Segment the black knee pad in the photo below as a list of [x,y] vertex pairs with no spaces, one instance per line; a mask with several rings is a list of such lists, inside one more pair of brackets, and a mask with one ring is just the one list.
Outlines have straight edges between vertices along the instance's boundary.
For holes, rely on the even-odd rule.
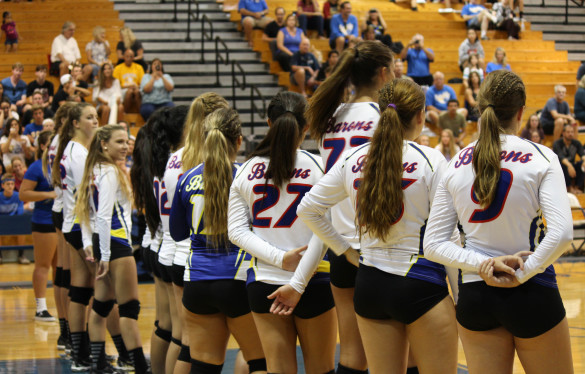
[[140,302],[137,300],[131,300],[124,304],[118,305],[119,311],[120,318],[121,317],[129,318],[137,320],[140,310]]
[[259,371],[265,371],[267,370],[267,366],[265,358],[261,358],[263,359],[258,359],[247,361],[249,368],[249,373],[251,373]]
[[178,346],[182,346],[182,344],[181,340],[173,337],[171,337],[171,342],[176,345]]
[[188,363],[190,363],[190,350],[189,346],[183,345],[181,345],[181,349],[178,358],[178,360],[181,361]]
[[70,269],[64,269],[63,272],[62,287],[65,288],[69,289],[70,288],[71,280],[71,273]]
[[219,365],[216,365],[199,361],[197,360],[191,359],[191,374],[221,374],[222,368],[223,368],[223,364]]
[[63,287],[63,268],[61,267],[56,267],[55,278],[53,284],[54,286],[59,287]]
[[368,370],[363,370],[353,369],[345,366],[340,363],[339,362],[336,372],[336,374],[368,374]]
[[104,318],[106,318],[109,314],[114,306],[115,301],[113,300],[104,301],[100,301],[94,298],[92,308],[93,312],[94,311],[100,316]]
[[165,330],[159,327],[158,323],[158,319],[155,323],[156,328],[155,329],[155,335],[159,337],[161,339],[169,343],[171,342],[172,336],[172,332],[168,330]]
[[81,304],[87,306],[90,300],[93,295],[93,288],[86,287],[82,287],[70,286],[69,289],[69,296],[72,302]]
[[419,374],[419,372],[418,367],[410,367],[412,368],[408,368],[406,374]]

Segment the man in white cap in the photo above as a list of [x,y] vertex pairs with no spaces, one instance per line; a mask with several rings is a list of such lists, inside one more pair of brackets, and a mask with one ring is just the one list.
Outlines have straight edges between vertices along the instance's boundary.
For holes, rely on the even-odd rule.
[[54,97],[53,101],[52,106],[53,111],[56,112],[58,108],[62,105],[67,101],[73,99],[78,102],[82,101],[78,95],[75,100],[75,88],[72,76],[69,74],[65,74],[61,76],[60,81],[61,85],[58,90]]

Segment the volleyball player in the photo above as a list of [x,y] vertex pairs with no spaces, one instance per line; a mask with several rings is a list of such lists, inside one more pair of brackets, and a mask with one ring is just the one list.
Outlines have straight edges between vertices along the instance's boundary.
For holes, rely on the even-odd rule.
[[[334,306],[326,263],[322,264],[307,287],[293,315],[284,317],[270,314],[271,301],[267,297],[281,285],[288,283],[300,259],[300,251],[304,250],[311,239],[313,233],[296,217],[296,208],[303,196],[323,175],[320,158],[298,149],[303,139],[307,127],[304,115],[306,100],[297,93],[281,92],[272,99],[268,107],[268,124],[270,128],[266,136],[237,173],[231,188],[228,217],[228,233],[231,241],[255,257],[252,268],[248,270],[248,297],[267,362],[268,373],[297,373],[296,344],[298,335],[303,353],[306,372],[314,373],[329,373],[334,371],[334,354],[336,343],[336,328]],[[310,244],[322,247],[320,240],[312,240]]]
[[132,255],[131,236],[131,190],[125,173],[117,163],[125,161],[128,148],[128,133],[121,125],[107,125],[97,131],[90,144],[76,207],[77,216],[82,226],[90,224],[90,216],[94,216],[95,226],[93,237],[93,251],[87,255],[97,263],[95,295],[89,321],[92,361],[92,372],[101,373],[115,373],[105,360],[105,342],[106,320],[116,301],[118,302],[122,335],[136,373],[143,374],[147,372],[148,368],[143,351],[137,323],[140,307],[138,296],[138,286],[135,260]]
[[[431,260],[461,269],[462,275],[456,312],[459,330],[470,373],[511,373],[516,351],[526,373],[573,373],[569,331],[564,307],[560,296],[552,263],[569,247],[572,240],[572,218],[559,159],[550,149],[517,137],[526,101],[525,87],[521,79],[515,74],[505,70],[489,73],[482,86],[477,100],[481,116],[481,127],[478,141],[459,152],[451,161],[437,190],[431,211],[424,241],[425,255]],[[466,234],[466,244],[463,249],[450,243],[449,238],[458,221]],[[526,253],[533,253],[524,260]]]
[[180,241],[190,237],[191,250],[184,275],[184,287],[183,302],[190,347],[192,374],[221,373],[230,332],[234,335],[248,363],[250,373],[266,371],[266,362],[248,302],[245,282],[250,256],[227,240],[227,225],[229,190],[236,168],[235,160],[242,141],[240,120],[235,110],[222,107],[205,118],[205,128],[207,135],[203,149],[203,163],[187,171],[180,179],[173,201],[170,218],[171,234],[175,240]]
[[85,260],[84,248],[91,247],[91,233],[86,232],[82,234],[81,229],[74,211],[75,201],[75,193],[82,180],[87,151],[91,140],[98,126],[97,112],[91,105],[86,103],[79,103],[70,109],[68,118],[60,130],[58,146],[54,162],[51,169],[52,185],[61,187],[63,196],[63,231],[66,241],[70,244],[71,274],[69,317],[72,345],[72,371],[85,371],[89,369],[89,350],[86,326],[86,308],[93,294],[94,277],[93,266]]
[[[354,301],[357,318],[370,373],[406,373],[409,345],[419,369],[424,373],[457,373],[457,336],[453,300],[449,297],[444,266],[425,260],[421,245],[432,200],[446,163],[440,152],[430,148],[419,146],[412,141],[419,135],[424,123],[425,96],[421,88],[410,80],[398,79],[386,85],[380,92],[379,105],[384,110],[370,143],[346,152],[341,159],[303,199],[297,211],[300,218],[338,255],[344,254],[355,264],[360,257],[349,241],[337,232],[325,215],[328,209],[348,197],[357,210],[354,219],[359,230],[362,261],[358,268]],[[300,269],[306,264],[302,260]]]
[[[310,103],[307,114],[311,137],[317,141],[325,167],[325,172],[329,171],[338,160],[344,151],[364,144],[373,135],[380,116],[378,105],[378,91],[385,83],[394,78],[394,63],[392,53],[387,47],[377,41],[365,41],[343,51],[332,75],[317,90]],[[339,327],[340,349],[340,359],[337,374],[359,374],[367,372],[367,364],[353,308],[353,298],[357,268],[346,261],[346,259],[329,252],[329,260],[331,264],[331,286],[336,306]],[[353,220],[354,209],[348,199],[331,208],[332,222],[337,231],[349,241],[354,249],[359,249],[359,241]],[[349,93],[349,101],[345,100]]]
[[[183,131],[184,147],[182,146],[170,156],[166,166],[163,181],[166,191],[169,206],[172,206],[178,179],[186,171],[199,164],[202,160],[203,141],[205,137],[203,122],[206,116],[216,109],[229,107],[227,101],[219,95],[214,93],[204,93],[193,100],[188,113]],[[183,308],[183,288],[185,268],[190,251],[191,243],[189,237],[184,240],[177,241],[172,266],[172,280],[178,314],[184,326],[185,318]],[[174,374],[188,374],[190,370],[190,359],[188,334],[181,334],[181,350],[179,354]],[[186,167],[183,162],[183,158],[187,163]]]
[[[41,321],[52,322],[57,320],[47,311],[46,296],[47,281],[50,270],[54,282],[57,262],[57,235],[52,220],[52,210],[53,200],[56,195],[42,171],[42,153],[49,147],[52,131],[44,131],[39,134],[36,155],[37,160],[30,165],[25,174],[19,193],[20,200],[35,203],[31,220],[34,255],[33,287],[36,301],[36,309],[35,320]],[[61,300],[62,294],[59,287],[55,286],[54,291],[54,297],[59,319],[63,318],[63,304]]]

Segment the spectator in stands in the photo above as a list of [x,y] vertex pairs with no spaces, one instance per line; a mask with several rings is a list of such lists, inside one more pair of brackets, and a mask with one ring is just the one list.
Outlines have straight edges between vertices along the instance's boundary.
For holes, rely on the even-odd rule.
[[[568,192],[575,193],[582,193],[583,191],[584,174],[582,169],[583,159],[585,156],[585,151],[582,144],[578,140],[574,139],[575,132],[573,126],[569,125],[565,125],[562,131],[562,137],[554,141],[553,146],[553,150],[558,157],[563,171]],[[576,161],[576,155],[580,156],[581,161]]]
[[49,118],[53,117],[54,113],[49,106],[45,106],[41,89],[37,89],[32,95],[31,102],[33,104],[26,104],[23,108],[23,112],[22,119],[21,123],[25,125],[31,123],[33,118],[33,114],[31,110],[33,106],[40,106],[43,110],[43,118]]
[[470,73],[475,72],[478,76],[480,80],[480,85],[483,80],[483,70],[480,66],[478,56],[475,54],[470,55],[466,66],[463,71],[463,84],[465,88],[469,88],[469,79]]
[[[67,101],[73,99],[75,96],[75,88],[73,79],[70,74],[66,74],[60,77],[60,81],[61,85],[57,91],[55,95],[53,100],[52,107],[53,112],[56,112],[58,108],[62,105]],[[81,101],[79,97],[76,101]]]
[[357,17],[351,14],[352,10],[351,4],[347,1],[344,1],[340,6],[340,12],[332,17],[330,25],[331,30],[330,37],[330,47],[337,50],[341,53],[345,48],[358,42],[359,40],[359,27]]
[[509,40],[516,40],[520,39],[519,35],[520,27],[514,20],[515,15],[510,5],[511,0],[501,0],[494,4],[492,8],[496,15],[496,22],[494,22],[495,26],[497,30],[502,30],[507,31]]
[[267,24],[267,25],[264,29],[262,36],[262,40],[269,43],[269,46],[272,53],[273,60],[278,52],[276,40],[279,30],[285,26],[285,17],[286,13],[283,7],[277,7],[275,11],[275,20]]
[[[15,182],[14,175],[10,173],[6,173],[1,177],[2,187],[3,190],[0,194],[0,215],[7,215],[9,216],[20,215],[24,213],[24,206],[22,201],[20,201],[18,192],[15,191]],[[2,253],[0,250],[0,265],[3,261],[2,258]],[[22,251],[19,251],[19,259],[24,256],[21,255]]]
[[506,51],[501,47],[497,47],[495,51],[493,60],[487,64],[486,69],[486,74],[489,74],[490,72],[502,69],[511,70],[510,66],[507,62]]
[[543,137],[542,137],[538,131],[533,131],[529,140],[530,140],[534,143],[538,144],[542,144]]
[[482,5],[478,4],[478,0],[469,0],[469,2],[462,8],[461,13],[462,17],[467,23],[467,28],[477,29],[481,29],[481,40],[490,40],[487,36],[487,32],[489,24],[489,21],[496,22],[496,17],[488,10]]
[[448,162],[454,157],[456,153],[460,151],[460,147],[456,144],[454,135],[451,129],[442,129],[441,134],[440,141],[435,148],[435,149],[440,151],[446,159]]
[[140,113],[146,122],[151,114],[159,108],[164,107],[170,107],[174,106],[172,99],[171,94],[174,89],[174,82],[171,76],[165,73],[163,65],[160,59],[154,58],[151,63],[147,74],[144,75],[141,81],[140,88],[142,94],[142,101]]
[[569,104],[564,99],[566,92],[566,88],[561,85],[555,85],[554,89],[555,93],[554,97],[548,100],[541,113],[540,120],[545,134],[552,135],[555,140],[560,137],[564,127],[567,124],[575,126],[575,131],[577,131],[576,127],[577,125],[576,121],[571,114]]
[[135,35],[132,30],[128,27],[122,27],[119,32],[120,36],[120,41],[117,43],[116,50],[118,60],[116,65],[122,64],[125,60],[125,51],[129,49],[133,50],[133,62],[139,64],[145,72],[148,66],[144,60],[144,50],[142,45],[140,41],[138,41]]
[[31,144],[27,136],[22,135],[22,128],[19,121],[13,118],[8,120],[8,122],[4,129],[3,135],[0,139],[0,148],[3,158],[3,163],[8,172],[12,172],[12,160],[15,156],[19,156],[23,159],[30,159],[33,155]]
[[320,68],[317,58],[310,52],[310,41],[305,37],[301,42],[298,51],[294,53],[291,62],[292,71],[290,77],[292,83],[299,86],[302,95],[307,97],[306,88],[309,87],[313,87],[316,83],[317,74]]
[[54,131],[55,125],[55,123],[53,119],[51,118],[47,118],[43,120],[43,127],[42,131]]
[[252,45],[252,30],[255,28],[263,29],[273,20],[265,15],[268,14],[268,7],[265,0],[239,0],[238,7],[238,11],[241,15],[242,19],[242,25],[245,37],[251,47]]
[[418,84],[422,86],[425,85],[429,86],[433,84],[433,77],[430,73],[429,64],[434,61],[434,53],[432,49],[424,47],[424,37],[420,34],[415,34],[408,45],[402,51],[400,57],[402,60],[406,60],[408,65],[407,74],[410,77]]
[[10,103],[16,105],[19,111],[26,102],[26,96],[27,84],[21,79],[24,69],[23,63],[17,62],[12,65],[12,73],[10,77],[5,78],[1,81],[4,91],[4,95],[9,99]]
[[132,135],[130,135],[128,139],[128,148],[125,165],[127,170],[131,169],[133,165],[133,154],[136,138]]
[[[96,26],[93,31],[93,40],[86,45],[85,49],[87,58],[89,63],[92,68],[91,77],[93,78],[98,76],[99,70],[102,65],[109,60],[109,57],[111,52],[109,43],[106,39],[105,29],[100,26]],[[89,81],[90,77],[86,76],[83,80]]]
[[29,83],[26,90],[27,100],[32,103],[32,97],[36,90],[41,93],[42,97],[42,104],[45,108],[49,107],[52,103],[53,98],[54,94],[54,87],[52,82],[46,80],[47,70],[46,65],[42,64],[36,66],[35,73],[36,79]]
[[279,63],[283,71],[290,72],[291,68],[290,62],[294,53],[298,51],[301,41],[305,36],[302,30],[297,25],[297,16],[293,13],[287,16],[285,20],[285,27],[280,29],[277,35],[276,44],[279,52],[276,55],[276,59]]
[[82,102],[86,101],[84,98],[90,95],[89,86],[88,82],[83,79],[83,75],[82,68],[80,64],[75,64],[71,71],[71,75],[73,80],[74,86],[74,93],[80,96]]
[[460,44],[458,52],[459,52],[459,65],[462,70],[469,66],[469,59],[471,55],[475,55],[478,59],[479,66],[482,67],[485,65],[485,53],[482,45],[474,29],[467,29],[467,38]]
[[523,128],[520,136],[525,139],[531,140],[533,132],[537,132],[542,140],[545,135],[542,127],[540,123],[540,119],[536,113],[530,116],[526,123],[524,128]]
[[365,16],[361,26],[362,36],[367,31],[369,27],[373,28],[375,39],[380,41],[392,49],[394,45],[393,46],[392,37],[388,34],[386,34],[387,26],[379,10],[375,8],[371,8]]
[[15,111],[7,98],[3,98],[0,104],[0,118],[2,125],[3,130],[5,129],[8,122],[8,120],[13,119],[19,120],[19,117],[17,112]]
[[323,14],[322,15],[321,9],[317,0],[299,0],[297,4],[297,14],[298,18],[299,26],[303,31],[306,35],[308,30],[317,30],[319,38],[325,38]]
[[122,93],[120,81],[113,76],[114,69],[111,62],[107,61],[101,65],[98,75],[98,84],[93,90],[93,101],[95,102],[101,125],[107,125],[110,115],[111,109],[110,105],[117,105],[117,121],[121,121],[124,115],[124,108],[122,104]]
[[20,39],[15,23],[10,12],[6,11],[3,14],[3,20],[1,28],[2,31],[5,35],[5,52],[7,53],[11,51],[15,53],[18,49],[18,43]]
[[[12,174],[14,175],[15,183],[15,191],[19,191],[25,175],[27,168],[24,159],[20,156],[13,156],[11,160]],[[35,156],[33,151],[33,156],[30,157],[32,158]],[[27,207],[25,204],[25,210]]]
[[430,145],[430,140],[429,136],[425,135],[421,135],[415,140],[418,144],[429,147]]
[[575,94],[574,103],[574,110],[576,119],[580,121],[585,123],[585,78],[581,77],[580,81],[579,81],[577,90]]
[[122,100],[125,113],[134,113],[138,112],[141,104],[140,86],[144,73],[142,66],[134,62],[134,53],[132,49],[127,49],[124,53],[124,63],[117,65],[114,69],[113,76],[120,81],[122,89]]
[[470,73],[469,83],[470,82],[469,86],[465,90],[465,107],[468,111],[467,120],[477,122],[480,116],[478,108],[477,98],[480,90],[481,79],[479,74],[474,71]]
[[23,135],[27,136],[31,144],[34,145],[38,135],[43,131],[44,112],[43,107],[38,105],[34,105],[31,110],[32,114],[33,122],[26,125],[23,132]]
[[578,69],[577,74],[577,85],[578,85],[581,79],[585,74],[585,60],[580,66]]
[[332,50],[328,52],[327,62],[326,60],[323,64],[322,64],[316,79],[317,83],[318,84],[322,83],[326,78],[326,72],[325,72],[329,67],[332,71],[334,69],[339,59],[339,52],[336,50]]
[[439,117],[439,122],[438,120],[439,127],[443,130],[448,130],[451,132],[451,136],[456,138],[456,143],[463,146],[463,140],[466,135],[465,130],[466,122],[465,118],[462,114],[458,113],[459,105],[458,101],[456,99],[452,99],[448,101],[447,111],[443,112]]
[[[66,21],[63,25],[61,34],[54,38],[51,49],[51,59],[50,73],[55,76],[62,76],[69,73],[70,65],[73,65],[81,59],[81,54],[77,42],[73,36],[75,32],[76,26],[72,21]],[[84,74],[90,74],[92,70],[91,66],[87,65],[83,67]]]
[[4,94],[4,88],[0,83],[0,100],[4,99],[8,99],[7,98]]
[[412,80],[413,79],[404,74],[404,65],[402,60],[398,58],[398,59],[395,60],[394,73],[396,79],[408,79]]
[[339,13],[338,6],[338,0],[328,0],[324,2],[323,9],[324,25],[324,29],[328,37],[332,34],[331,33],[330,23],[333,16]]
[[57,320],[47,310],[46,296],[48,275],[54,273],[57,262],[57,248],[58,238],[52,220],[52,211],[53,199],[56,198],[56,194],[43,172],[41,157],[43,152],[50,144],[52,132],[46,131],[39,135],[40,146],[37,152],[37,160],[29,168],[24,176],[24,180],[19,191],[19,196],[22,201],[34,202],[34,208],[31,220],[34,257],[33,286],[36,304],[35,320],[49,322]]
[[118,125],[122,126],[128,134],[129,133],[130,133],[129,129],[129,125],[126,121],[122,120],[120,121],[118,121]]
[[[457,97],[453,88],[445,84],[444,83],[444,74],[441,72],[436,72],[433,77],[433,85],[426,91],[426,100],[427,120],[433,124],[437,125],[440,115],[447,110],[448,104],[451,100],[457,100]],[[467,110],[463,108],[460,108],[456,110],[465,118],[467,115]]]

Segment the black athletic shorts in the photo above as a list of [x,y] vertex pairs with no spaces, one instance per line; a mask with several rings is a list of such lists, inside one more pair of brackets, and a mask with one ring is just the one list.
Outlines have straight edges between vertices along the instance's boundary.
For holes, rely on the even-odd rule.
[[160,279],[162,279],[158,259],[158,253],[153,251],[149,249],[149,259],[150,267],[154,276]]
[[83,249],[83,244],[81,231],[73,231],[68,233],[64,233],[64,237],[67,242],[76,250],[80,250]]
[[[110,240],[110,262],[120,258],[132,256],[132,249],[129,245],[125,245],[113,240]],[[95,233],[92,236],[93,254],[96,261],[101,260],[101,253],[99,245],[99,234]]]
[[557,288],[553,288],[540,285],[533,281],[529,281],[517,287],[509,288],[501,288],[488,286],[483,280],[459,285],[459,297],[456,309],[457,320],[464,328],[474,331],[487,331],[502,326],[517,338],[534,338],[550,330],[563,320],[566,314],[560,294]]
[[174,264],[172,266],[172,283],[180,287],[184,287],[184,280],[185,266],[182,266]]
[[246,314],[250,313],[245,281],[229,279],[223,280],[196,281],[192,282],[188,281],[184,282],[183,299],[182,299],[184,307],[192,313],[197,314],[206,315],[218,313],[222,313],[230,318],[236,318]]
[[42,224],[31,222],[31,230],[32,232],[45,233],[55,233],[56,231],[55,226],[52,224]]
[[173,279],[172,270],[172,266],[168,266],[161,264],[158,260],[158,256],[157,254],[156,266],[158,267],[158,271],[163,282],[168,283],[172,283]]
[[140,249],[141,257],[142,257],[143,267],[147,272],[152,272],[152,270],[150,260],[150,248],[148,247],[142,247],[141,245]]
[[[293,312],[294,315],[300,318],[307,319],[316,317],[330,310],[335,306],[331,290],[329,283],[311,283],[310,281]],[[269,313],[273,300],[267,299],[268,296],[281,286],[279,285],[274,285],[256,281],[247,285],[249,303],[251,310],[256,313]]]
[[404,324],[411,324],[430,310],[449,295],[447,287],[421,280],[388,273],[377,268],[360,264],[357,276],[354,298],[354,304],[355,312],[362,317],[372,319],[393,319]]
[[63,213],[62,211],[60,212],[52,212],[52,216],[53,222],[54,225],[57,229],[62,230],[63,222]]
[[345,255],[338,256],[332,251],[328,249],[327,255],[329,260],[330,266],[330,281],[333,286],[340,288],[354,288],[355,286],[356,277],[358,268],[347,261]]

